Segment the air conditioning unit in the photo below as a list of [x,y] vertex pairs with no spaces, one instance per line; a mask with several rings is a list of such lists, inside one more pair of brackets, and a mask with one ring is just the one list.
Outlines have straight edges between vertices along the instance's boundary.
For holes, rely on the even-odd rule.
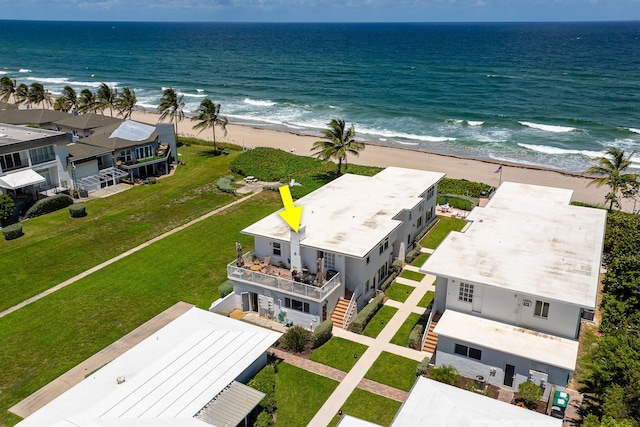
[[526,307],[530,307],[531,305],[531,301],[529,300],[523,300],[523,306]]

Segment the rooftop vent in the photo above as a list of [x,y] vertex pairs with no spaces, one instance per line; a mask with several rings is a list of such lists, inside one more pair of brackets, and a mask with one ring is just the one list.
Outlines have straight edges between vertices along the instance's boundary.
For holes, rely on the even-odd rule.
[[125,382],[126,380],[125,376],[119,376],[118,378],[117,376],[116,382],[117,380],[117,384],[121,384]]

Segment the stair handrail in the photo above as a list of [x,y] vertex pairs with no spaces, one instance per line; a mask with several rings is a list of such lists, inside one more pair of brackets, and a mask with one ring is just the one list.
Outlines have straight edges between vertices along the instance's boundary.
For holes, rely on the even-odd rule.
[[420,351],[423,351],[425,343],[429,333],[430,327],[431,324],[434,316],[437,310],[435,304],[436,303],[432,304],[431,311],[426,324],[425,327],[421,341]]
[[349,305],[345,313],[343,320],[343,322],[342,327],[345,331],[347,327],[352,314],[355,308],[357,290],[356,288],[356,292],[353,292],[350,301]]

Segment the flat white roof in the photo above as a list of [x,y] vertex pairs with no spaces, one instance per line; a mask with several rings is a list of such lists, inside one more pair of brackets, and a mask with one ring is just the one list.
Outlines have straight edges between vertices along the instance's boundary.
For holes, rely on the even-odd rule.
[[434,330],[436,334],[505,353],[512,354],[553,366],[569,370],[575,370],[579,342],[519,327],[447,309],[438,322]]
[[[209,425],[193,417],[262,355],[282,334],[196,308],[193,308],[133,348],[89,376],[84,380],[18,424],[22,427],[53,425],[61,427],[94,426],[98,427],[121,426],[160,426]],[[117,378],[125,379],[119,385]]]
[[[389,167],[374,176],[370,177],[348,174],[342,176],[296,201],[295,205],[303,207],[301,225],[306,225],[306,237],[301,242],[301,246],[334,252],[356,257],[364,257],[402,222],[392,219],[404,209],[412,209],[422,200],[421,195],[443,178],[444,174],[440,173],[393,167]],[[283,241],[290,241],[290,228],[276,212],[242,230],[245,234]]]
[[475,393],[422,377],[418,378],[391,425],[393,427],[432,426],[459,427],[562,427],[562,420],[551,417]]
[[23,142],[31,141],[64,135],[63,132],[56,131],[38,128],[0,123],[0,146],[6,145],[17,144]]
[[596,305],[606,218],[606,210],[568,205],[572,195],[572,190],[508,182],[504,182],[485,208],[476,207],[466,218],[472,224],[463,232],[452,232],[440,245],[421,268],[422,272],[505,289],[593,309]]
[[26,187],[32,185],[46,182],[45,178],[33,170],[31,169],[27,169],[16,172],[10,173],[6,175],[0,176],[0,187],[13,190]]

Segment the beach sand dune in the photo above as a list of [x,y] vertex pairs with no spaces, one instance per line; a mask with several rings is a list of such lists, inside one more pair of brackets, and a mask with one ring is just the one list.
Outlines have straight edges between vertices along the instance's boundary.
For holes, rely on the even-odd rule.
[[[447,173],[447,177],[482,182],[495,186],[499,185],[500,173],[496,173],[497,168],[502,164],[502,181],[508,181],[572,189],[574,191],[573,200],[583,202],[602,205],[607,191],[607,187],[588,186],[592,179],[581,175],[546,169],[521,165],[500,163],[431,153],[413,149],[367,144],[365,150],[360,153],[359,157],[350,157],[349,162],[371,166],[395,166]],[[311,155],[312,144],[320,138],[280,131],[228,124],[226,137],[217,132],[217,141],[228,142],[249,148],[263,146],[278,148],[300,155]],[[178,129],[179,135],[196,137],[207,140],[212,140],[211,130],[199,132],[192,127],[195,122],[186,119],[179,123]],[[159,121],[159,115],[151,112],[135,111],[132,118],[143,123],[154,124]],[[632,201],[625,201],[624,210],[631,211],[634,207]]]

